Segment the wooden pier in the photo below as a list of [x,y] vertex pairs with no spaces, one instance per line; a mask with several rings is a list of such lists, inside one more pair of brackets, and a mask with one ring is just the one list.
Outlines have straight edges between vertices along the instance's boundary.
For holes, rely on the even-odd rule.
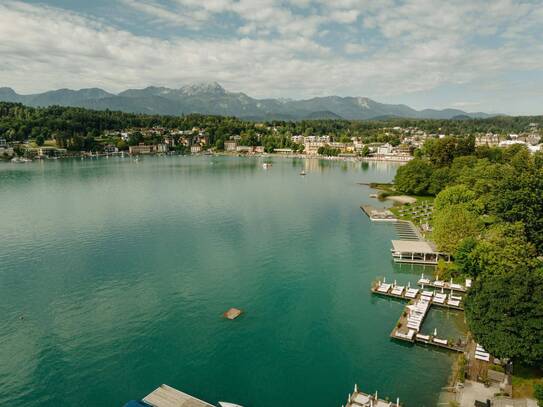
[[[394,288],[393,284],[390,285],[390,289],[384,292],[379,290],[380,286],[376,284],[372,286],[371,290],[373,294],[405,300],[410,301],[414,301],[419,300],[423,292],[430,293],[427,291],[423,291],[416,288],[404,287],[400,294],[396,294],[400,291],[393,292]],[[436,297],[436,293],[438,295],[441,293],[432,292],[432,296],[430,302],[431,304],[439,307],[463,311],[463,297],[455,296],[453,294],[453,299],[446,299],[442,302],[438,299],[444,297]],[[398,290],[402,288],[402,286],[395,285],[400,288]]]
[[371,286],[371,290],[373,294],[403,300],[410,301],[409,302],[390,334],[392,339],[408,342],[434,346],[445,349],[458,352],[464,352],[466,345],[460,341],[455,343],[443,338],[439,338],[436,333],[432,334],[425,334],[420,331],[425,318],[432,305],[455,310],[463,311],[462,301],[463,297],[455,296],[451,293],[447,294],[421,290],[416,288],[401,286],[379,281]]
[[397,220],[396,216],[389,210],[385,208],[381,209],[376,208],[370,205],[361,205],[360,207],[365,214],[369,217],[371,221],[378,222],[396,222]]
[[421,277],[417,282],[418,285],[422,287],[430,287],[444,290],[461,292],[462,293],[466,293],[468,289],[471,285],[471,279],[466,279],[465,285],[453,283],[452,278],[451,281],[430,280],[426,278],[423,273]]
[[193,407],[212,407],[214,406],[167,385],[163,384],[161,386],[141,400],[148,405],[154,407],[174,407],[187,405]]
[[359,390],[357,385],[355,384],[353,393],[348,394],[347,403],[345,407],[401,407],[399,398],[397,398],[395,402],[391,402],[383,399],[378,399],[378,393],[372,394],[364,393]]

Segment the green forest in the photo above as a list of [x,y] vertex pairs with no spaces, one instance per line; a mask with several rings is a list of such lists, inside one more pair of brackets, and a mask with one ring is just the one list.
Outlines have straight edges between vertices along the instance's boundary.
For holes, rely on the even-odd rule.
[[8,141],[25,141],[31,139],[55,139],[60,147],[65,147],[74,151],[83,150],[91,151],[100,150],[104,143],[97,139],[106,131],[118,131],[129,128],[141,128],[162,127],[166,129],[188,130],[197,127],[205,130],[212,146],[221,149],[225,141],[234,135],[241,135],[241,145],[264,145],[268,152],[276,148],[296,148],[290,137],[297,134],[318,136],[330,135],[333,141],[350,141],[350,137],[359,137],[364,143],[387,142],[397,146],[400,142],[400,135],[392,131],[384,131],[393,127],[416,128],[429,133],[438,134],[470,135],[491,132],[499,134],[519,133],[526,130],[532,122],[543,128],[543,116],[527,117],[497,117],[486,119],[444,120],[396,119],[360,121],[334,120],[276,121],[262,123],[244,120],[233,117],[213,116],[193,114],[181,116],[167,116],[136,114],[108,111],[94,111],[81,108],[56,106],[40,108],[25,106],[21,104],[0,102],[0,136]]
[[407,194],[435,196],[431,238],[437,243],[438,249],[453,255],[454,261],[451,265],[442,264],[438,266],[443,278],[473,278],[474,284],[467,296],[465,306],[468,325],[476,340],[493,355],[527,364],[537,364],[543,362],[543,185],[543,153],[531,154],[525,146],[517,145],[504,149],[482,147],[476,148],[473,137],[446,137],[441,139],[429,140],[417,154],[417,158],[398,170],[395,180],[395,188]]

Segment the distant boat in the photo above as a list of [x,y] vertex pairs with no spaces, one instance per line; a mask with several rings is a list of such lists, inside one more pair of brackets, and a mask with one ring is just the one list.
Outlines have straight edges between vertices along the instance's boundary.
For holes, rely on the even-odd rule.
[[11,159],[12,164],[13,163],[27,163],[32,161],[32,160],[27,158],[21,157],[15,157]]
[[306,174],[306,173],[303,169],[300,173],[301,176],[305,176]]
[[270,163],[263,163],[263,167],[264,169],[268,169],[272,167],[272,164]]

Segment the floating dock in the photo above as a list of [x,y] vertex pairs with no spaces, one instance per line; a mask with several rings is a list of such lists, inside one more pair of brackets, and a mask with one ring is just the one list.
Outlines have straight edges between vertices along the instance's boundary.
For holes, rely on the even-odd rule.
[[230,320],[233,320],[240,316],[242,314],[242,310],[235,308],[231,308],[222,315],[226,318]]

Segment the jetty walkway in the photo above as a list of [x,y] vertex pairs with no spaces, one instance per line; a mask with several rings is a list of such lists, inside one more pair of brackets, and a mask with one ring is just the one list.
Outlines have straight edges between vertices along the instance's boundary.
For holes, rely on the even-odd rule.
[[[467,345],[461,341],[453,342],[447,339],[438,337],[436,331],[432,334],[426,334],[421,331],[422,325],[432,305],[455,310],[463,311],[463,296],[455,295],[453,289],[448,293],[444,293],[445,287],[441,286],[441,292],[421,289],[415,287],[411,287],[410,283],[406,286],[399,285],[395,282],[391,284],[384,281],[378,281],[372,285],[371,292],[376,295],[396,298],[409,301],[409,302],[390,334],[391,338],[412,343],[418,343],[435,346],[453,351],[464,352]],[[422,276],[421,280],[428,281]]]
[[378,398],[377,392],[373,395],[374,394],[369,394],[359,391],[358,386],[355,384],[353,393],[350,393],[348,396],[347,403],[345,407],[401,407],[399,398],[397,398],[395,403]]

